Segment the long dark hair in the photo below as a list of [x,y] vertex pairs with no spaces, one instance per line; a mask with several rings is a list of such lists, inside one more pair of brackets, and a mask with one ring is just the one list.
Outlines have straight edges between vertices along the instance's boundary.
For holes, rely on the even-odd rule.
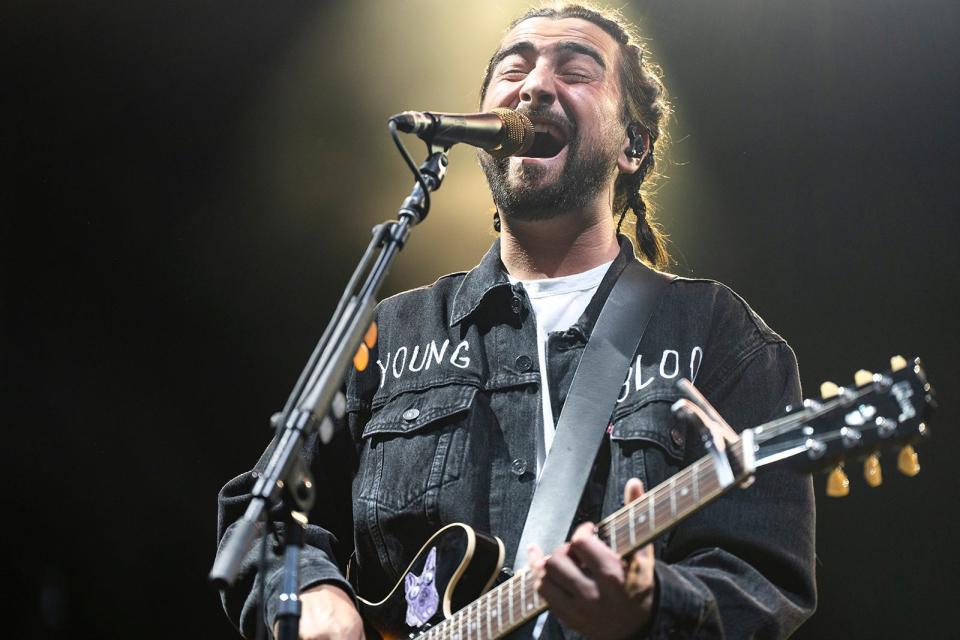
[[[614,213],[618,218],[618,229],[625,222],[627,227],[633,227],[636,246],[643,260],[657,268],[665,268],[669,262],[665,234],[655,220],[652,209],[645,198],[656,175],[654,168],[657,158],[661,156],[667,141],[666,122],[670,112],[666,89],[661,79],[662,71],[650,59],[634,29],[619,12],[576,4],[568,4],[563,6],[531,9],[509,25],[508,31],[525,20],[541,17],[557,19],[570,18],[584,19],[600,27],[620,44],[619,76],[624,99],[624,127],[637,122],[649,132],[649,149],[638,171],[632,174],[619,174],[614,185]],[[492,57],[486,68],[480,96],[482,104],[494,66]]]

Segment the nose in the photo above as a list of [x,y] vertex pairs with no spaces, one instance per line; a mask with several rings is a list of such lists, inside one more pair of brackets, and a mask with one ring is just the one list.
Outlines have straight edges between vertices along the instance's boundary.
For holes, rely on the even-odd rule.
[[556,91],[554,75],[547,64],[539,64],[527,74],[519,93],[520,105],[532,108],[552,105],[556,100]]

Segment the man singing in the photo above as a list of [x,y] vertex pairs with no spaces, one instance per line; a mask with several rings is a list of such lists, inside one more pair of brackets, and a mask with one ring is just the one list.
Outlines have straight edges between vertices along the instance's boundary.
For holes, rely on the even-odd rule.
[[[378,366],[351,376],[347,386],[347,429],[333,447],[321,447],[314,436],[306,443],[305,456],[318,475],[351,459],[353,500],[340,509],[328,498],[310,516],[302,567],[301,638],[362,638],[363,625],[354,602],[354,585],[367,599],[384,597],[433,531],[457,521],[500,537],[511,565],[540,471],[548,456],[571,380],[608,294],[634,254],[634,245],[617,231],[625,222],[643,262],[662,269],[667,264],[665,245],[641,195],[641,184],[650,175],[668,111],[663,85],[639,42],[616,15],[571,5],[530,11],[511,26],[490,61],[481,90],[481,110],[508,107],[526,114],[536,126],[536,142],[523,156],[500,159],[478,152],[497,210],[494,223],[501,235],[477,267],[383,301],[376,312],[381,335],[373,356]],[[623,562],[593,534],[593,524],[705,454],[699,440],[678,425],[670,412],[679,378],[688,377],[736,430],[770,421],[801,396],[793,351],[735,293],[713,281],[677,278],[661,294],[618,400],[583,494],[570,544],[527,553],[539,594],[549,603],[551,615],[538,630],[542,638],[773,638],[789,636],[815,609],[813,492],[810,479],[777,469],[761,474],[751,488],[729,492]],[[280,578],[277,560],[258,575],[253,554],[237,587],[223,597],[227,613],[244,634],[252,637],[261,611],[256,580],[265,580],[264,624],[273,629]],[[220,495],[221,538],[245,509],[253,482],[249,472],[229,482]],[[337,542],[329,530],[352,507],[353,535]],[[352,550],[359,584],[349,584],[340,570]]]

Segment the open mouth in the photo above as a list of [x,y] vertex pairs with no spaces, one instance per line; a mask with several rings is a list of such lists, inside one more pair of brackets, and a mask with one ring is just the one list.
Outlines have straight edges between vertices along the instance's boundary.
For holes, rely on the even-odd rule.
[[556,125],[551,123],[538,122],[534,122],[535,135],[534,142],[528,151],[523,154],[524,157],[537,158],[550,158],[559,154],[568,143],[566,132]]

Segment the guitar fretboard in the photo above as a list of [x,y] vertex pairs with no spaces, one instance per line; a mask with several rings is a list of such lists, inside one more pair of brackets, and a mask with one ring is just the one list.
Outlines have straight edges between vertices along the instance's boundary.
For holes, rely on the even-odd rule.
[[[620,556],[624,556],[653,540],[661,533],[723,493],[725,488],[721,483],[712,456],[708,455],[687,467],[637,500],[626,505],[603,520],[597,527],[597,535]],[[525,571],[521,571],[418,637],[427,640],[496,640],[532,619],[548,608],[548,603],[536,592],[532,575]],[[742,468],[742,443],[738,441],[729,446],[728,457],[741,462],[737,468]]]

